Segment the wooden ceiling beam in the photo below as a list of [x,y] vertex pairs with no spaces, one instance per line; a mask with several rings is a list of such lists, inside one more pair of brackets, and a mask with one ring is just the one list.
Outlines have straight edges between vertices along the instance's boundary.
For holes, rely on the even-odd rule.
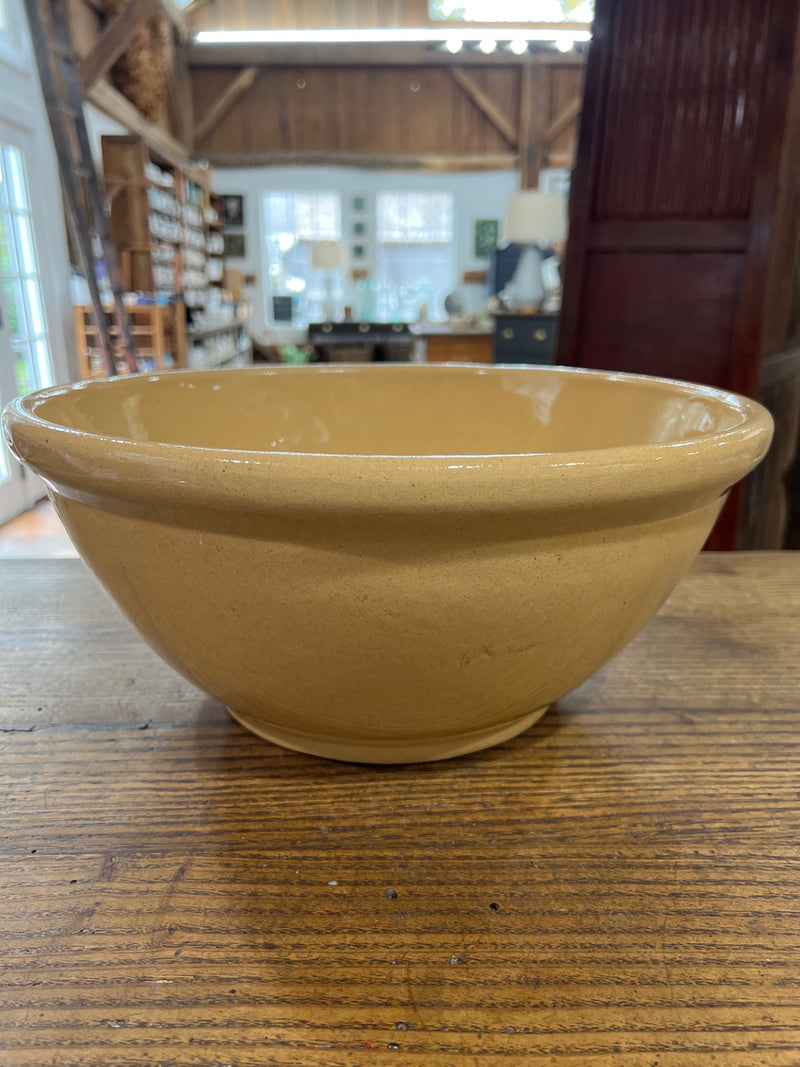
[[198,144],[214,129],[238,99],[244,95],[251,87],[255,81],[259,71],[254,65],[245,68],[235,75],[225,88],[219,95],[195,128],[194,143]]
[[285,166],[340,166],[372,169],[423,170],[439,172],[497,170],[514,169],[518,162],[517,154],[511,153],[456,155],[437,155],[431,154],[409,155],[314,151],[275,151],[271,152],[212,152],[206,154],[209,163],[216,168],[232,167]]
[[188,41],[190,36],[190,32],[187,20],[184,11],[176,4],[175,0],[161,0],[162,8],[164,13],[170,21],[175,29],[179,40],[183,43]]
[[582,108],[582,95],[575,95],[553,119],[544,131],[544,139],[546,143],[550,143],[566,130],[578,116]]
[[479,52],[462,52],[455,56],[446,51],[428,49],[424,43],[410,42],[385,44],[321,44],[317,43],[285,44],[247,44],[209,45],[191,44],[189,62],[192,67],[217,66],[240,67],[250,65],[259,65],[272,67],[291,66],[426,66],[467,69],[510,67],[517,69],[527,62],[543,66],[568,69],[581,68],[584,64],[583,54],[539,53],[523,56],[497,52],[487,56]]
[[99,81],[87,94],[88,100],[108,115],[133,132],[141,136],[145,142],[158,157],[175,166],[185,166],[188,162],[188,153],[184,146],[164,130],[145,119],[135,106],[120,93],[105,81]]
[[124,7],[111,19],[94,45],[80,63],[80,75],[84,93],[88,93],[109,70],[126,49],[141,26],[160,10],[162,0],[128,0]]
[[544,155],[544,162],[550,167],[571,170],[574,165],[574,151],[564,151],[560,152],[546,152]]
[[512,149],[516,150],[519,142],[518,130],[508,117],[496,103],[480,86],[476,84],[472,77],[459,67],[448,68],[448,72],[457,85],[489,121],[507,142]]

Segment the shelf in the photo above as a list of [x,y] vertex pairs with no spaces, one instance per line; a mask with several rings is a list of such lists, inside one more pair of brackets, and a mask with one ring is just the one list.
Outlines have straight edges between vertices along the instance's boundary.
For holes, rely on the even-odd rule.
[[252,361],[252,346],[248,345],[246,348],[227,353],[222,356],[210,356],[200,362],[191,364],[188,369],[194,371],[212,369],[216,367],[221,367],[230,362],[240,357],[244,357],[248,361]]
[[[150,327],[136,326],[131,326],[131,333],[135,336],[140,336],[144,335],[149,336],[153,334],[154,328]],[[98,332],[98,327],[94,325],[89,325],[87,324],[85,328],[87,334],[92,333],[94,334]],[[108,329],[111,334],[119,334],[119,329],[117,326],[113,326]]]
[[[166,167],[164,160],[147,148],[141,138],[134,134],[102,135],[101,148],[106,189],[110,202],[111,229],[120,251],[123,288],[127,291],[167,294],[178,296],[170,311],[171,339],[178,366],[186,365],[186,318],[190,308],[200,312],[208,309],[209,295],[221,280],[207,282],[205,276],[210,257],[206,247],[208,239],[221,241],[224,220],[210,221],[206,217],[215,208],[218,214],[222,201],[211,189],[211,173],[208,169],[177,165]],[[243,322],[238,319],[231,323],[189,331],[189,338],[219,337],[237,339],[234,332]],[[181,273],[196,269],[204,280],[195,285],[189,284]],[[159,175],[149,164],[163,168],[174,177],[172,184],[158,180]],[[163,334],[153,338],[152,345],[163,345]],[[95,342],[99,335],[95,329],[89,336]],[[137,325],[144,326],[146,320],[136,317]],[[225,252],[221,247],[218,255],[221,260]],[[150,225],[162,232],[151,232]],[[214,266],[216,272],[221,265],[218,261]]]
[[246,325],[249,321],[249,315],[245,318],[237,318],[230,322],[213,326],[193,328],[186,331],[187,339],[194,340],[213,335],[234,330]]
[[[158,359],[159,355],[158,351],[152,348],[137,348],[136,353],[137,358],[146,359]],[[89,346],[87,357],[89,359],[91,355],[100,356],[102,355],[102,350],[98,348]]]

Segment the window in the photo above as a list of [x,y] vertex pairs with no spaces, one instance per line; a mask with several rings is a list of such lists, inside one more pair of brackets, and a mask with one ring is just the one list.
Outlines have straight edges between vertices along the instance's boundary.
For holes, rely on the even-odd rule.
[[3,308],[10,333],[14,360],[14,373],[17,391],[21,394],[53,384],[52,362],[45,318],[24,163],[20,150],[12,145],[0,144],[0,286]]
[[525,24],[533,22],[554,23],[566,21],[590,23],[593,19],[594,0],[429,0],[429,15],[435,20],[493,23],[504,22]]
[[388,192],[379,194],[377,228],[379,241],[390,243],[433,243],[450,244],[453,236],[453,199],[450,193],[403,193]]
[[27,23],[23,9],[22,0],[15,0],[10,10],[8,0],[0,0],[0,57],[12,66],[20,70],[29,68],[30,46],[26,31]]
[[376,230],[377,240],[375,270],[377,318],[388,321],[416,321],[424,304],[429,318],[435,320],[445,319],[444,298],[456,284],[453,239],[453,197],[451,193],[387,192],[378,193],[376,204]]
[[273,297],[292,297],[292,320],[297,326],[324,319],[324,307],[330,282],[332,299],[343,307],[344,289],[341,272],[314,270],[311,263],[311,247],[321,241],[342,241],[341,196],[333,192],[269,192],[264,195],[265,238],[267,247],[268,297],[267,319],[274,320]]

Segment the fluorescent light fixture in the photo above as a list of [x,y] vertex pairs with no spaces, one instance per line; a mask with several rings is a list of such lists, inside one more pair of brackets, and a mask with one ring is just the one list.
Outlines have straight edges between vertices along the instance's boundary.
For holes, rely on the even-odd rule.
[[565,40],[556,40],[555,46],[558,51],[562,53],[567,53],[572,50],[573,42]]
[[[200,45],[301,45],[371,43],[379,44],[402,43],[445,43],[458,41],[462,42],[497,41],[498,27],[485,27],[455,28],[451,26],[440,29],[436,27],[327,29],[309,30],[227,30],[199,31],[193,41]],[[553,43],[566,42],[570,48],[575,42],[590,41],[590,30],[560,29],[555,26],[551,28],[513,29],[514,39]]]
[[463,48],[463,41],[458,38],[449,38],[444,42],[444,46],[447,51],[452,54],[456,54]]
[[509,43],[508,47],[511,52],[516,55],[521,55],[528,51],[528,43],[527,39],[516,37]]
[[494,38],[484,38],[479,41],[478,48],[483,54],[488,55],[492,54],[496,50],[497,42]]

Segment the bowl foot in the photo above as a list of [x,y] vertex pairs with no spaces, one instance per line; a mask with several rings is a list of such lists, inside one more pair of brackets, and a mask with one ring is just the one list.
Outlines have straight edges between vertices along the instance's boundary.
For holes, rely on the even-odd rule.
[[432,761],[460,756],[492,746],[522,733],[540,718],[548,708],[545,706],[509,722],[483,730],[472,731],[444,738],[411,741],[399,739],[371,740],[338,740],[277,727],[228,707],[229,714],[243,726],[260,737],[286,748],[317,756],[349,762],[392,764]]

